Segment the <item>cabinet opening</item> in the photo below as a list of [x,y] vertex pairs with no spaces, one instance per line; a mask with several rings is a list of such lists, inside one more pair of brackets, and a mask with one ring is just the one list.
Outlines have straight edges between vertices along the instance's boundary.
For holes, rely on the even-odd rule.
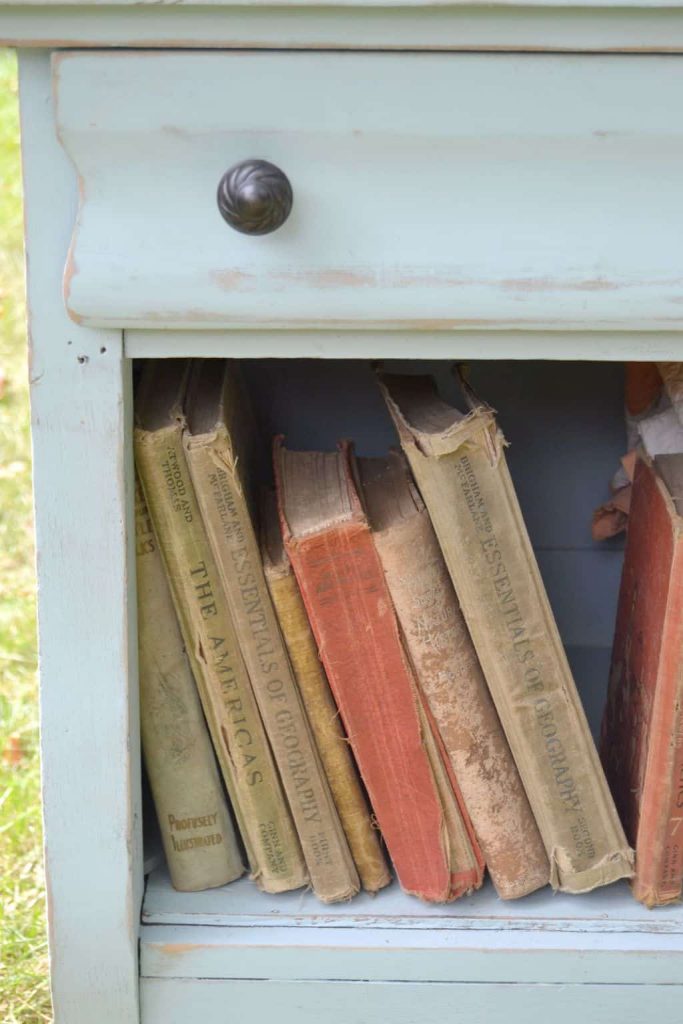
[[[623,556],[623,537],[595,543],[590,535],[593,510],[610,496],[609,484],[627,447],[624,414],[624,367],[622,363],[470,360],[467,364],[468,380],[478,396],[492,406],[508,444],[506,456],[545,587],[592,732],[597,739],[606,695],[616,608]],[[582,896],[555,895],[549,887],[516,901],[500,901],[488,881],[479,892],[445,905],[430,905],[401,892],[397,881],[374,897],[362,893],[350,902],[324,906],[306,891],[264,896],[246,878],[219,889],[183,894],[172,889],[162,862],[149,877],[142,918],[148,924],[208,924],[309,925],[318,927],[490,929],[554,927],[564,930],[683,930],[683,915],[679,908],[666,908],[653,915],[634,901],[624,881]],[[240,368],[255,412],[262,443],[262,459],[253,469],[261,483],[269,478],[271,438],[282,433],[289,449],[333,451],[339,440],[352,439],[358,456],[381,456],[399,442],[376,382],[374,365],[367,359],[242,359]],[[389,372],[429,373],[435,377],[442,397],[464,410],[464,402],[450,362],[445,361],[386,360],[382,367]],[[147,800],[145,816],[155,813]]]
[[[548,595],[593,732],[596,737],[604,703],[623,551],[623,538],[598,543],[591,540],[591,512],[609,497],[609,483],[625,450],[623,363],[475,361],[466,363],[470,381],[477,395],[493,407],[507,442],[506,457]],[[241,364],[266,447],[273,434],[284,434],[289,448],[333,450],[339,439],[352,439],[358,456],[380,456],[400,443],[377,386],[372,364],[358,360],[246,360]],[[451,364],[445,361],[386,361],[382,365],[389,372],[429,373],[436,378],[441,396],[461,409],[466,409]]]

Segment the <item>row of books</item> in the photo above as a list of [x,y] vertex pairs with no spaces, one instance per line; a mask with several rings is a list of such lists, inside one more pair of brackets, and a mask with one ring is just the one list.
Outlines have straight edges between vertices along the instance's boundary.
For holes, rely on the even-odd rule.
[[[382,458],[356,458],[348,441],[333,452],[292,451],[279,436],[272,445],[274,489],[258,492],[253,471],[262,454],[236,362],[165,360],[145,364],[136,392],[135,456],[139,482],[136,507],[142,743],[173,885],[184,891],[223,885],[248,871],[259,889],[273,893],[309,886],[324,903],[350,899],[362,888],[375,893],[395,877],[406,892],[437,903],[452,900],[481,886],[486,869],[500,897],[518,898],[545,886],[578,894],[634,874],[634,854],[622,828],[564,653],[506,465],[503,438],[492,411],[461,381],[468,410],[464,415],[440,399],[429,377],[377,375],[402,448]],[[655,886],[645,901],[664,902]]]

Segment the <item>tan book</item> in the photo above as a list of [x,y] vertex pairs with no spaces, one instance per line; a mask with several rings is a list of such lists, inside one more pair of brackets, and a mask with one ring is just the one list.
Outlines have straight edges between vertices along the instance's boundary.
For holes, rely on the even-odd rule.
[[548,854],[553,887],[570,892],[584,892],[633,874],[633,853],[626,840],[596,752],[534,556],[504,456],[504,440],[491,410],[468,393],[469,413],[463,414],[440,399],[430,377],[381,375],[381,386],[403,447],[433,523],[476,650]]
[[398,452],[392,452],[385,458],[357,459],[373,538],[416,676],[435,721],[460,788],[497,894],[505,899],[519,898],[549,883],[549,864],[545,849],[478,660],[426,507],[413,483],[404,457]]
[[268,590],[247,497],[249,458],[249,414],[234,361],[198,360],[193,364],[186,404],[185,450],[193,483],[249,675],[299,837],[314,893],[325,903],[350,899],[360,888],[359,878],[301,699]]
[[261,511],[261,551],[264,570],[271,598],[325,771],[363,888],[372,893],[391,883],[391,877],[382,848],[379,829],[375,826],[321,661],[294,573],[284,548],[278,517],[275,494],[266,491]]
[[144,493],[163,557],[173,600],[207,722],[257,886],[268,892],[284,891],[305,886],[308,878],[299,843],[237,641],[229,609],[202,520],[186,462],[182,441],[183,420],[182,405],[190,365],[183,360],[160,360],[145,364],[136,399],[135,457]]
[[135,506],[140,712],[143,753],[172,884],[180,891],[196,891],[227,884],[244,874],[242,860],[196,688],[175,613],[160,553],[139,482],[136,481]]

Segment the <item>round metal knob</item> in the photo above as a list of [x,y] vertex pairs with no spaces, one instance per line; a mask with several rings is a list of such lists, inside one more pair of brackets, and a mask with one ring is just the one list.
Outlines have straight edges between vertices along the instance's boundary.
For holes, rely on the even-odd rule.
[[218,208],[225,221],[236,230],[249,235],[263,235],[277,230],[287,219],[292,208],[293,196],[291,185],[287,177],[278,167],[267,161],[254,159],[240,162],[229,169],[220,180],[217,193]]

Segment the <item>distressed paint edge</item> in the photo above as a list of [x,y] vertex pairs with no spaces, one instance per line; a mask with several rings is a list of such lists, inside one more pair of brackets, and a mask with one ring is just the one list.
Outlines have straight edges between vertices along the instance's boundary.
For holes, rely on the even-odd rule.
[[607,936],[598,931],[577,935],[548,932],[450,933],[437,929],[415,932],[357,931],[350,926],[322,936],[315,927],[297,930],[250,927],[223,929],[213,926],[144,926],[141,933],[141,977],[231,979],[310,981],[403,981],[553,984],[644,984],[677,984],[683,962],[683,950],[677,935],[614,934]]
[[641,3],[628,5],[574,6],[546,4],[495,4],[403,5],[391,8],[389,18],[382,7],[340,4],[247,6],[101,5],[84,10],[77,5],[23,4],[0,5],[0,45],[28,48],[39,47],[54,50],[74,48],[254,49],[258,48],[335,50],[339,49],[524,52],[683,53],[683,8],[679,5],[647,6]]
[[408,358],[431,359],[544,359],[556,361],[571,359],[591,361],[676,361],[683,358],[683,332],[620,332],[520,331],[470,330],[415,333],[411,331],[351,330],[346,331],[324,330],[224,330],[194,328],[190,330],[124,330],[125,355],[129,358],[193,357],[272,358],[373,359]]

